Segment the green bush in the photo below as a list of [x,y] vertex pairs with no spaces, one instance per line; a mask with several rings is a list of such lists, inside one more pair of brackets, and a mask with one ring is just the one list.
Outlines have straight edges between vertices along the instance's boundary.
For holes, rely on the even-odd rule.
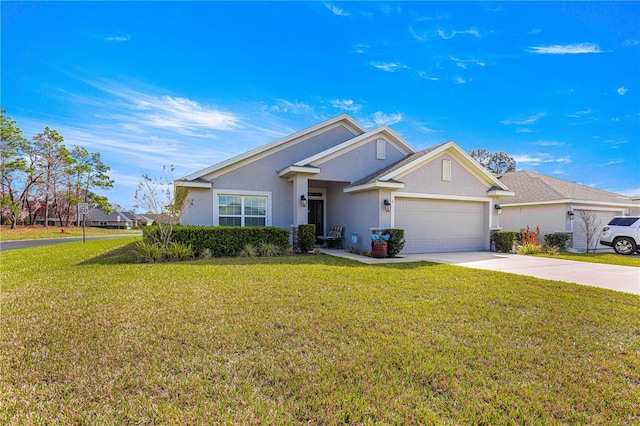
[[504,253],[512,252],[511,251],[514,243],[517,237],[517,233],[513,231],[496,231],[493,237],[495,244],[496,251]]
[[540,244],[534,243],[526,243],[524,244],[518,245],[516,249],[517,254],[522,255],[531,255],[538,254],[542,252],[543,248]]
[[245,257],[252,258],[257,256],[258,252],[254,246],[250,244],[247,244],[240,252],[238,255],[240,257]]
[[[271,243],[284,251],[289,247],[289,230],[275,227],[216,227],[194,226],[175,226],[171,235],[171,242],[181,243],[187,245],[191,245],[194,252],[202,254],[207,247],[213,257],[236,257],[247,244],[257,247],[264,241]],[[156,232],[155,227],[144,227],[143,232],[143,240],[147,242],[152,241],[151,237]]]
[[404,237],[405,233],[404,229],[392,228],[394,229],[386,229],[382,231],[382,235],[389,235],[389,239],[387,242],[387,257],[391,258],[395,257],[404,248],[405,242]]
[[167,249],[167,254],[169,258],[174,260],[183,261],[189,259],[193,257],[194,252],[191,245],[180,243],[174,242],[170,242]]
[[314,246],[316,241],[316,228],[315,224],[299,224],[298,227],[297,236],[297,240],[295,244],[296,249],[301,253],[306,253],[310,251]]
[[564,249],[567,243],[571,237],[571,235],[567,233],[558,232],[556,233],[549,233],[544,236],[545,245],[548,247],[556,247],[559,249]]
[[159,244],[152,242],[148,242],[143,240],[136,243],[136,254],[138,261],[149,263],[153,263],[161,261],[164,257],[164,253],[162,249]]
[[281,253],[282,251],[279,247],[272,243],[266,242],[262,242],[258,247],[258,254],[262,257],[278,257]]

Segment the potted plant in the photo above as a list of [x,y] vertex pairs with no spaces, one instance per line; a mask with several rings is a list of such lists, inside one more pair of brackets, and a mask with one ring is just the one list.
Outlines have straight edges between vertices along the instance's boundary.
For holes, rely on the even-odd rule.
[[390,237],[388,234],[371,234],[371,239],[372,257],[377,258],[383,258],[387,257],[387,243]]

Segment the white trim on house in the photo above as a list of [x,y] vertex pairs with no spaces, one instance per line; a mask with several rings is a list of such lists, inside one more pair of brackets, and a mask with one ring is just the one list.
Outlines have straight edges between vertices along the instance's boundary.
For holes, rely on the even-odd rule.
[[392,200],[397,197],[404,198],[427,199],[459,201],[484,202],[490,202],[492,198],[486,197],[480,197],[464,196],[436,194],[415,193],[405,192],[395,192],[391,194]]
[[297,174],[305,174],[314,175],[320,173],[321,170],[319,168],[306,166],[299,166],[293,165],[286,168],[278,172],[280,177],[290,177]]
[[404,189],[405,184],[401,182],[384,182],[379,180],[374,182],[370,182],[365,184],[350,187],[346,187],[342,190],[346,193],[357,192],[382,188],[393,189],[391,190],[400,189]]
[[376,139],[383,139],[390,144],[404,155],[414,154],[416,151],[411,145],[389,129],[386,125],[381,127],[373,130],[356,137],[309,157],[295,163],[294,166],[303,166],[311,164],[317,166]]
[[267,198],[265,226],[271,226],[273,215],[272,211],[273,197],[271,191],[253,191],[233,189],[215,189],[212,191],[213,197],[213,203],[212,220],[213,226],[219,226],[219,195],[238,196],[262,196]]
[[175,182],[175,186],[183,187],[200,188],[210,189],[212,186],[212,182],[194,181],[180,180],[176,180]]
[[570,199],[562,199],[564,200],[542,201],[537,202],[533,201],[532,202],[514,203],[499,203],[504,207],[512,207],[535,206],[545,205],[564,204],[573,204],[587,206],[604,206],[603,208],[610,210],[611,207],[616,208],[629,208],[638,207],[638,204],[626,203],[616,203],[601,201],[593,201]]
[[479,165],[476,161],[465,152],[453,141],[449,141],[430,152],[403,166],[381,177],[380,180],[400,179],[405,175],[413,171],[427,163],[437,158],[441,155],[447,152],[458,160],[459,164],[476,177],[490,184],[494,187],[499,188],[505,191],[511,191],[491,173],[483,167]]
[[343,114],[338,116],[271,142],[201,170],[183,177],[181,180],[194,180],[210,174],[212,179],[220,175],[236,169],[242,166],[271,154],[287,148],[291,145],[305,140],[324,132],[340,126],[344,126],[356,136],[368,132],[365,128],[353,119],[348,114]]

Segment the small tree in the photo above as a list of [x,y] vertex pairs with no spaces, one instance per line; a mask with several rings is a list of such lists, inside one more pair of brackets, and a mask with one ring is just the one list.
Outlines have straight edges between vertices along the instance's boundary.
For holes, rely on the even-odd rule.
[[516,170],[516,160],[503,151],[493,153],[489,153],[486,149],[470,150],[469,155],[481,164],[485,168],[495,174],[501,174],[507,172],[512,172]]
[[597,217],[596,213],[591,211],[579,210],[578,215],[581,221],[580,226],[586,237],[587,247],[587,253],[589,253],[590,248],[594,253],[597,241],[594,242],[599,233],[601,226],[601,221]]
[[[146,174],[142,176],[143,180],[138,185],[134,195],[137,203],[133,208],[140,208],[149,213],[156,215],[157,232],[150,233],[154,243],[158,245],[162,250],[167,250],[170,243],[174,225],[178,223],[181,216],[187,203],[185,188],[174,188],[174,180],[173,176],[174,166],[169,167],[163,166],[161,177],[152,177]],[[160,217],[167,217],[169,220],[161,220]]]

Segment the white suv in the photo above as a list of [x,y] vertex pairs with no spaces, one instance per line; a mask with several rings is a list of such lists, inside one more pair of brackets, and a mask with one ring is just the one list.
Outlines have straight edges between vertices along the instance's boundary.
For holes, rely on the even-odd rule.
[[600,238],[600,244],[612,247],[616,253],[624,255],[630,255],[640,250],[640,216],[616,216],[603,229]]

